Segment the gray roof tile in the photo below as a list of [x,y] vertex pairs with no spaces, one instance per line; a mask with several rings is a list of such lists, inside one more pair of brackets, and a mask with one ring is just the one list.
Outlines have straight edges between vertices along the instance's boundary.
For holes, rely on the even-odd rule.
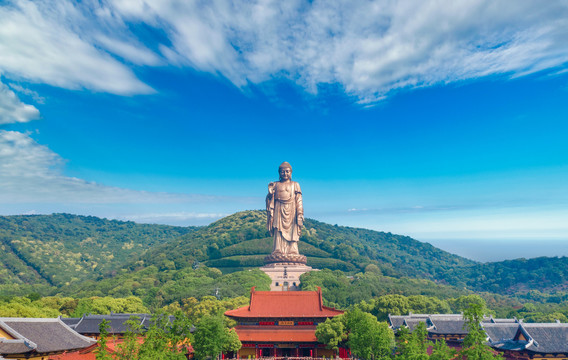
[[399,327],[403,325],[405,319],[404,316],[393,315],[389,315],[389,316],[388,320],[391,328],[396,329],[401,328]]
[[80,349],[90,346],[96,342],[95,340],[82,336],[66,325],[59,319],[10,318],[0,318],[0,326],[17,339],[25,340],[29,343],[33,343],[37,345],[34,350],[40,353],[63,351],[67,350]]
[[429,315],[425,314],[411,314],[409,315],[389,315],[389,323],[391,327],[395,330],[399,328],[403,325],[404,325],[405,321],[416,321],[420,320],[425,321],[428,319]]
[[568,353],[568,324],[564,323],[525,323],[520,325],[522,326],[534,341],[527,349],[528,350],[540,353]]
[[113,314],[109,315],[87,315],[82,317],[74,327],[76,331],[82,334],[100,334],[99,327],[101,322],[105,320],[109,320],[108,329],[109,334],[125,334],[129,329],[127,321],[132,319],[135,320],[144,327],[148,327],[151,315],[146,314]]
[[515,335],[519,327],[519,323],[483,323],[482,326],[486,333],[491,343],[494,343],[506,341],[512,339]]
[[72,328],[79,322],[81,318],[69,318],[59,317],[60,320],[67,325]]
[[[497,323],[493,324],[482,324],[489,338],[490,345],[496,349],[520,351],[525,350],[536,353],[547,354],[568,353],[568,324],[562,323],[518,323],[512,324]],[[524,340],[518,335],[522,334],[526,340]]]
[[[21,354],[31,352],[35,348],[34,344],[30,344],[23,339],[11,340],[0,338],[0,355]],[[1,355],[0,359],[2,359]]]
[[467,329],[465,327],[465,319],[455,317],[451,319],[445,318],[434,318],[430,320],[434,326],[428,329],[430,333],[441,334],[451,334],[464,335],[468,333]]
[[420,322],[425,323],[427,319],[407,319],[406,318],[405,323],[411,332],[412,332]]

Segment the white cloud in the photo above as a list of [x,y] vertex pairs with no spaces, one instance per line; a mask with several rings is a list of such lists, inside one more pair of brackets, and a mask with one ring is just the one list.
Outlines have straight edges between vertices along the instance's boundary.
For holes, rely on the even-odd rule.
[[563,65],[568,61],[568,3],[561,1],[464,1],[362,1],[281,1],[261,0],[253,1],[186,2],[155,0],[114,0],[115,11],[130,21],[142,21],[166,30],[173,45],[164,52],[173,61],[185,63],[204,71],[222,74],[238,86],[265,81],[274,77],[287,76],[314,93],[321,84],[341,84],[347,93],[357,96],[363,103],[377,100],[397,89],[412,88],[500,74],[520,76]]
[[137,78],[130,66],[163,66],[168,60],[171,65],[187,66],[226,77],[238,87],[282,77],[288,78],[314,93],[324,84],[337,84],[362,103],[374,102],[398,90],[442,84],[494,75],[521,76],[548,69],[561,73],[568,60],[568,4],[563,0],[537,1],[476,0],[454,1],[364,1],[318,0],[314,1],[238,0],[230,1],[128,0],[90,1],[80,2],[41,0],[35,1],[15,0],[0,8],[0,70],[8,76],[73,89],[83,88],[120,94],[148,93],[153,90]]
[[0,203],[8,204],[35,203],[81,203],[102,204],[113,203],[126,204],[158,203],[162,204],[206,202],[217,201],[222,198],[212,196],[138,191],[115,187],[107,186],[77,178],[65,176],[63,172],[64,160],[48,148],[35,142],[28,134],[12,131],[0,130],[0,190]]
[[[0,71],[7,77],[16,78],[38,83],[44,83],[69,89],[89,89],[124,95],[154,92],[149,86],[140,81],[130,69],[98,46],[96,38],[103,39],[102,43],[110,46],[115,52],[118,47],[119,39],[104,42],[105,26],[110,26],[116,32],[114,36],[118,38],[124,31],[120,28],[120,24],[104,24],[104,19],[87,17],[82,11],[93,11],[93,8],[82,8],[83,5],[65,1],[35,1],[17,0],[0,8]],[[123,47],[120,53],[137,55],[148,53],[147,49],[134,52],[135,43]],[[156,63],[149,54],[141,63]]]
[[38,119],[40,115],[39,110],[32,105],[25,104],[21,102],[14,92],[10,90],[7,86],[0,82],[0,125],[3,124],[23,122],[27,122],[33,120]]
[[99,44],[104,46],[108,50],[135,64],[142,65],[157,65],[161,64],[160,58],[155,54],[144,48],[139,46],[139,44],[132,44],[124,40],[115,39],[105,35],[100,35],[95,38]]
[[44,104],[46,100],[45,97],[40,96],[37,92],[30,89],[24,87],[18,84],[12,83],[9,84],[10,88],[11,88],[19,93],[29,96],[33,99],[33,101],[39,104]]
[[38,144],[29,134],[13,131],[0,130],[0,213],[4,215],[28,213],[44,213],[63,212],[98,216],[124,220],[179,225],[204,225],[224,216],[248,208],[253,203],[262,203],[262,199],[240,196],[219,196],[183,193],[147,192],[115,187],[64,175],[65,160],[45,146]]

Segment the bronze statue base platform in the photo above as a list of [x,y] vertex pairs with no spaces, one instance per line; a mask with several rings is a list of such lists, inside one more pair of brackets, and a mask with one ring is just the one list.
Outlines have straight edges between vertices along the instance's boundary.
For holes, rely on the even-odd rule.
[[304,266],[307,264],[307,260],[306,256],[298,254],[285,254],[274,252],[264,258],[265,267],[284,266]]
[[278,263],[272,263],[259,268],[271,278],[270,291],[296,291],[300,290],[300,276],[309,271],[316,270],[309,266],[303,264],[285,265]]

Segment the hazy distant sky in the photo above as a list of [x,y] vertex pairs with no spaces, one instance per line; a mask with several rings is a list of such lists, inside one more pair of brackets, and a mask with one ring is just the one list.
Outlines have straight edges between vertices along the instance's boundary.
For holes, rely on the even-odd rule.
[[303,190],[306,216],[330,223],[375,229],[409,235],[421,240],[495,239],[514,243],[519,239],[568,240],[568,1],[422,1],[208,1],[152,0],[22,1],[3,1],[0,6],[0,214],[65,212],[164,224],[205,224],[236,211],[263,208],[267,182],[276,180],[279,163],[289,161]]

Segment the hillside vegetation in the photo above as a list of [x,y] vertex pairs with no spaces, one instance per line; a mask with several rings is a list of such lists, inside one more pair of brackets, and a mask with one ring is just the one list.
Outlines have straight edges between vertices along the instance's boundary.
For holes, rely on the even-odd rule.
[[444,274],[441,278],[453,285],[464,287],[477,291],[488,291],[506,294],[523,293],[531,291],[559,292],[566,291],[568,287],[568,257],[540,257],[531,259],[519,259],[473,265],[465,268],[457,268]]
[[153,266],[132,272],[124,272],[113,277],[96,281],[87,281],[70,288],[59,290],[59,295],[72,296],[77,298],[100,297],[106,296],[126,298],[132,296],[140,298],[146,306],[154,309],[173,304],[182,304],[185,299],[192,298],[200,299],[206,296],[216,296],[220,298],[231,298],[248,295],[253,285],[259,290],[269,290],[271,281],[267,275],[258,269],[235,272],[224,275],[217,269],[199,265],[195,267],[189,266],[180,270],[160,270]]
[[[434,279],[449,269],[476,264],[474,262],[405,236],[363,229],[329,225],[315,220],[306,219],[298,251],[308,257],[308,265],[318,268],[356,272],[364,269],[369,264],[376,264],[385,275],[394,276],[401,275]],[[159,268],[182,269],[191,260],[201,261],[209,266],[218,268],[224,272],[228,272],[262,266],[264,257],[272,251],[272,241],[266,229],[266,215],[264,211],[245,211],[231,215],[170,242],[157,246],[146,253],[139,262],[133,264],[133,268],[153,265]]]
[[179,227],[159,225],[151,225],[103,219],[90,216],[80,216],[65,214],[43,215],[0,216],[0,289],[5,289],[9,286],[31,284],[60,287],[99,277],[117,270],[133,258],[137,258],[149,248],[170,241],[195,229],[191,227]]
[[[246,294],[251,285],[263,287],[267,280],[264,274],[255,269],[263,265],[263,258],[272,251],[272,240],[266,230],[266,217],[264,211],[243,211],[221,219],[205,227],[191,228],[142,224],[63,214],[32,216],[0,216],[0,295],[25,295],[33,292],[78,297],[95,296],[140,297],[146,306],[163,306],[181,301],[185,298],[217,294],[222,297],[232,297]],[[473,292],[484,293],[485,298],[500,304],[507,303],[499,294],[523,301],[534,301],[545,304],[559,303],[567,300],[568,258],[553,258],[521,259],[482,264],[449,253],[406,236],[355,228],[331,225],[306,218],[305,226],[299,246],[300,252],[308,257],[308,265],[340,274],[334,277],[323,271],[306,275],[305,285],[321,286],[328,301],[342,307],[385,294],[417,295],[426,294],[443,298],[461,296]]]

